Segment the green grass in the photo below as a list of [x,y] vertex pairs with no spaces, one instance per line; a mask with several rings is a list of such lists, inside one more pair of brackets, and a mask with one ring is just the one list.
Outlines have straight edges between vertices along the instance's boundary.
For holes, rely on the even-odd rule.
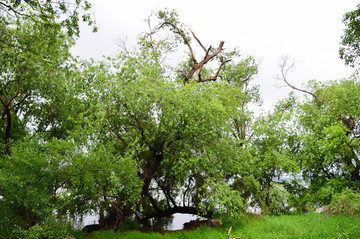
[[90,238],[95,239],[170,239],[217,239],[222,238],[226,239],[229,227],[232,226],[231,237],[237,237],[241,236],[245,239],[253,239],[274,238],[278,239],[285,238],[311,238],[315,239],[322,238],[360,238],[360,217],[349,217],[341,215],[331,216],[324,214],[311,213],[304,215],[292,215],[261,217],[251,217],[240,222],[228,223],[219,229],[203,227],[193,231],[187,232],[183,231],[173,232],[163,234],[157,233],[143,233],[136,231],[129,231],[116,233],[111,231],[105,231],[92,234]]

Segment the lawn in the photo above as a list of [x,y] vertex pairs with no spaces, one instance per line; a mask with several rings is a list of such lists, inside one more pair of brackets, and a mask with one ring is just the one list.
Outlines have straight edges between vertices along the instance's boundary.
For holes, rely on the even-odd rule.
[[107,231],[97,232],[88,236],[93,239],[166,239],[170,238],[175,239],[216,239],[227,238],[228,230],[232,226],[231,237],[241,237],[245,239],[284,238],[360,238],[360,217],[349,217],[341,215],[336,215],[330,216],[326,214],[309,213],[304,215],[263,216],[252,216],[237,222],[223,224],[221,228],[214,228],[202,227],[196,230],[187,232],[186,231],[168,232],[163,234],[157,233],[143,233],[136,231],[123,231],[119,232]]

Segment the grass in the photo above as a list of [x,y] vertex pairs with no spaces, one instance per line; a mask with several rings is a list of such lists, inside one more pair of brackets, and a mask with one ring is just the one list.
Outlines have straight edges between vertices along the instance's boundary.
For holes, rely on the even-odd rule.
[[311,238],[315,239],[322,238],[360,238],[360,217],[349,217],[341,215],[330,216],[326,214],[321,214],[311,213],[304,215],[292,215],[257,217],[250,217],[239,222],[228,223],[219,228],[214,228],[202,227],[194,231],[187,232],[183,231],[171,232],[163,234],[157,233],[143,233],[136,231],[125,231],[116,233],[112,231],[104,231],[91,234],[90,238],[95,239],[171,239],[226,239],[229,227],[232,226],[231,237],[237,237],[241,236],[245,239],[253,239],[274,238],[278,239],[287,238]]

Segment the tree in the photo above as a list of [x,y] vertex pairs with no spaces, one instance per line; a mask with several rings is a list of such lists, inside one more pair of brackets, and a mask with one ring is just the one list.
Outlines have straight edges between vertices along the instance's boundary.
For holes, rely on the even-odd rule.
[[[64,64],[69,58],[69,49],[72,44],[72,40],[65,35],[58,29],[44,27],[42,24],[32,22],[25,19],[15,21],[8,17],[1,17],[0,22],[1,31],[0,56],[1,65],[0,70],[0,98],[2,117],[2,122],[5,130],[1,132],[1,141],[2,139],[6,146],[11,138],[16,139],[17,130],[23,130],[26,126],[26,122],[21,123],[19,119],[20,115],[24,117],[30,116],[30,112],[46,102],[55,95],[51,89],[55,87],[61,87],[61,82],[64,75],[59,71],[66,68]],[[13,126],[17,126],[16,130]],[[33,120],[39,120],[34,118]]]
[[302,123],[307,125],[308,130],[314,131],[305,139],[311,141],[307,145],[309,151],[321,158],[321,160],[313,161],[313,170],[320,170],[313,173],[328,179],[342,178],[351,182],[353,188],[359,187],[360,179],[360,170],[359,160],[357,154],[359,141],[358,143],[359,134],[358,129],[359,113],[357,107],[359,99],[357,92],[359,85],[357,78],[355,77],[349,79],[340,81],[333,81],[326,85],[321,85],[315,84],[312,86],[317,95],[326,102],[326,106],[315,102],[306,103],[302,106],[303,116],[301,117]]
[[[59,1],[61,0],[54,1],[42,0],[38,1],[30,0],[0,0],[0,12],[4,12],[6,16],[10,16],[19,19],[26,19],[34,22],[43,24],[44,26],[52,28],[60,26],[65,28],[69,36],[79,35],[79,12],[83,12],[81,19],[90,25],[94,26],[93,30],[96,31],[95,23],[88,12],[89,12],[91,5],[87,0],[65,1]],[[58,21],[53,21],[53,19],[57,19]]]
[[112,152],[112,143],[104,142],[97,132],[98,128],[91,124],[95,115],[95,107],[89,99],[83,96],[92,90],[81,82],[81,63],[71,58],[68,50],[73,41],[61,29],[44,28],[42,24],[25,19],[17,20],[2,18],[12,24],[3,24],[1,52],[1,91],[0,97],[3,116],[1,123],[4,127],[0,129],[2,152],[0,166],[0,206],[2,213],[0,218],[1,230],[0,236],[5,238],[36,237],[63,238],[70,230],[65,217],[83,215],[90,210],[105,207],[108,197],[125,205],[135,205],[141,186],[137,179],[134,162],[130,160],[131,151],[123,151],[121,155]]
[[300,163],[303,174],[303,178],[310,182],[309,194],[312,195],[313,203],[329,204],[331,200],[331,195],[335,193],[340,193],[346,186],[358,191],[360,180],[360,162],[358,157],[359,145],[359,113],[358,109],[359,99],[358,91],[359,87],[358,77],[355,75],[349,78],[325,83],[321,83],[314,81],[309,82],[307,89],[301,89],[291,84],[287,78],[287,72],[293,65],[288,69],[286,59],[281,66],[282,72],[282,78],[284,82],[294,89],[305,93],[312,98],[299,105],[296,114],[297,120],[293,123],[298,129],[299,142],[293,150],[299,153],[293,157]]
[[[236,217],[241,216],[243,209],[243,203],[239,192],[231,188],[229,184],[234,175],[239,173],[244,160],[239,153],[238,141],[233,137],[234,127],[234,119],[242,120],[249,113],[245,107],[253,98],[257,91],[246,86],[252,75],[256,73],[256,66],[252,58],[237,61],[238,52],[223,53],[222,42],[217,49],[205,51],[201,61],[196,61],[190,41],[178,21],[174,12],[168,13],[160,12],[158,16],[160,21],[150,32],[139,38],[139,50],[134,52],[124,50],[109,63],[102,62],[84,72],[84,80],[89,79],[91,91],[86,92],[87,98],[95,100],[94,104],[99,106],[97,115],[102,115],[100,123],[99,133],[106,142],[115,142],[113,152],[122,155],[127,151],[134,152],[132,159],[137,167],[137,175],[142,184],[140,196],[135,209],[119,206],[115,200],[101,218],[107,222],[113,214],[123,218],[116,223],[113,219],[111,226],[117,229],[125,219],[134,214],[141,222],[156,217],[163,217],[178,213],[188,213],[210,217],[218,214],[223,216]],[[175,73],[164,61],[164,56],[176,50],[179,43],[184,43],[189,50],[189,57],[178,68]],[[207,64],[211,61],[219,61],[219,66],[213,70]],[[164,35],[168,38],[160,39],[160,31],[165,31],[169,26],[170,32]],[[202,45],[201,41],[192,33],[198,44]],[[109,70],[98,71],[103,67]]]
[[[261,208],[261,214],[274,213],[276,214],[280,212],[279,206],[281,203],[273,200],[279,198],[285,198],[275,194],[283,192],[282,188],[286,182],[284,182],[299,172],[299,167],[293,159],[293,153],[291,151],[296,143],[296,135],[294,130],[291,126],[294,108],[296,101],[296,97],[291,97],[277,103],[273,112],[261,115],[249,122],[247,126],[248,134],[248,139],[241,145],[244,149],[242,154],[246,155],[242,172],[236,179],[232,185],[235,189],[241,192],[247,207],[250,206]],[[286,212],[284,207],[280,211]],[[287,195],[286,193],[281,195]]]
[[[55,237],[55,231],[60,230],[56,237],[63,238],[69,228],[62,225],[64,216],[69,215],[76,211],[84,211],[91,207],[90,200],[98,196],[92,191],[83,189],[83,187],[93,188],[91,178],[108,177],[112,173],[100,168],[112,164],[108,161],[102,166],[93,161],[91,156],[84,156],[82,145],[74,146],[76,120],[71,116],[78,115],[82,111],[86,102],[82,101],[79,94],[73,83],[77,73],[76,62],[70,58],[69,49],[73,45],[73,40],[56,21],[56,17],[47,12],[39,2],[26,2],[24,6],[19,0],[0,4],[11,4],[10,9],[5,9],[2,5],[1,10],[15,12],[16,18],[8,12],[0,17],[0,109],[1,113],[0,144],[1,149],[0,158],[0,206],[2,213],[0,217],[1,230],[0,237],[9,238],[16,238],[33,235],[35,237]],[[99,169],[99,171],[87,168],[86,165]],[[34,11],[30,11],[26,4],[30,4]],[[125,168],[123,164],[116,163]],[[112,169],[117,172],[116,167]],[[68,189],[68,194],[64,193]]]
[[344,35],[342,37],[341,45],[339,52],[340,58],[344,60],[346,65],[349,65],[353,67],[357,67],[359,63],[360,50],[359,46],[360,36],[360,25],[359,21],[360,13],[360,3],[356,9],[352,11],[345,14],[343,18],[343,22],[346,27],[344,31]]

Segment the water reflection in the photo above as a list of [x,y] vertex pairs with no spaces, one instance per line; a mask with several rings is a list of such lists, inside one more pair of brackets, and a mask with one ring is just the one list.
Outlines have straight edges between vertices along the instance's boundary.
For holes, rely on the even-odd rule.
[[169,217],[154,218],[148,221],[148,223],[142,225],[142,230],[147,232],[152,231],[152,232],[171,231],[180,230],[184,229],[184,223],[189,222],[189,221],[198,219],[200,217],[190,214],[183,214],[177,213]]
[[[198,216],[190,214],[183,214],[177,213],[168,218],[162,217],[164,218],[155,218],[151,219],[148,223],[141,226],[142,231],[150,232],[151,231],[161,232],[162,231],[171,231],[180,230],[184,229],[184,223],[189,222],[192,220],[197,220],[197,219],[201,220],[205,219]],[[99,219],[99,216],[95,213],[90,213],[86,215],[85,215],[83,219],[84,220],[79,219],[75,220],[77,228],[82,228],[86,225],[93,224],[97,224]]]
[[183,214],[177,213],[173,215],[173,219],[171,225],[167,228],[165,229],[171,231],[175,230],[179,230],[183,229],[183,224],[187,222],[190,222],[191,220],[195,220],[199,218],[198,216],[190,214]]

